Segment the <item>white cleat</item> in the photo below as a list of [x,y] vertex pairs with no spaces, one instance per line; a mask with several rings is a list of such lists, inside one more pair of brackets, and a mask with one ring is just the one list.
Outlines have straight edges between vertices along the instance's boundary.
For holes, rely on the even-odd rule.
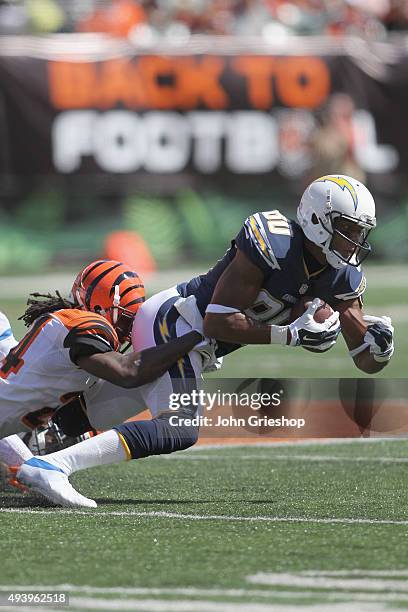
[[94,500],[84,497],[75,490],[70,483],[66,474],[59,468],[50,463],[36,457],[34,457],[24,462],[16,472],[16,478],[19,483],[32,491],[39,493],[54,503],[66,507],[77,507],[96,508],[97,504]]

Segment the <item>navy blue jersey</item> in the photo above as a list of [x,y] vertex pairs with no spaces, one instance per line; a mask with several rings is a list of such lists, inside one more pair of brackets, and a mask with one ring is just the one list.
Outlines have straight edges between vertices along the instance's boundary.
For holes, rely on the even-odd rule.
[[[304,256],[304,235],[299,225],[276,211],[256,213],[247,218],[243,226],[223,258],[206,274],[194,278],[188,282],[179,285],[178,290],[182,296],[195,295],[200,312],[204,316],[207,305],[211,302],[212,296],[219,277],[235,256],[238,247],[264,274],[262,288],[254,304],[244,313],[251,318],[268,323],[282,325],[287,323],[292,306],[304,295],[321,298],[335,309],[339,303],[360,297],[366,288],[365,278],[361,269],[349,265],[339,270],[327,265],[310,272],[307,267]],[[220,343],[219,355],[236,349],[237,345]]]

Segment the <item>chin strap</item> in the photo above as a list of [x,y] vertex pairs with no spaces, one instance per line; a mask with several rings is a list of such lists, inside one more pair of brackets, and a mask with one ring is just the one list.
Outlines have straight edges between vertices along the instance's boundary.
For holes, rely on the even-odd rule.
[[115,285],[114,290],[113,307],[112,318],[113,324],[116,324],[118,319],[118,308],[120,304],[120,294],[119,285]]

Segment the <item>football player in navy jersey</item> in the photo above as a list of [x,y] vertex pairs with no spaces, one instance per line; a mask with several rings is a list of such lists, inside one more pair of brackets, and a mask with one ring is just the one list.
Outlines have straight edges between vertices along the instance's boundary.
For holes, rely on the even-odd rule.
[[[277,342],[277,332],[269,323],[285,323],[292,304],[303,294],[320,297],[339,312],[341,329],[351,355],[358,368],[367,373],[377,373],[387,364],[393,353],[393,330],[389,317],[371,317],[363,313],[362,297],[367,283],[360,265],[372,249],[366,239],[376,223],[374,200],[366,187],[350,177],[329,175],[319,178],[308,187],[302,197],[297,214],[299,223],[289,220],[277,211],[258,213],[248,218],[229,251],[211,272],[199,282],[195,279],[182,289],[187,292],[191,291],[197,295],[198,306],[202,308],[206,298],[200,299],[211,275],[218,276],[209,304],[205,308],[204,333],[225,343],[239,342],[244,344]],[[288,330],[287,338],[282,337],[282,344],[303,343]],[[314,340],[315,349],[321,349],[323,343]]]
[[[152,420],[123,423],[96,437],[44,457],[36,467],[43,482],[47,477],[47,468],[40,465],[43,460],[61,470],[65,477],[77,470],[99,465],[102,452],[104,464],[182,450],[194,444],[198,437],[198,427],[194,425],[173,426],[170,421],[169,399],[171,394],[194,389],[199,385],[201,373],[218,366],[219,358],[246,344],[278,344],[292,347],[301,346],[323,352],[334,345],[341,330],[356,366],[366,373],[377,373],[389,362],[393,353],[393,328],[388,317],[375,317],[364,314],[362,304],[365,281],[360,265],[371,250],[367,240],[369,233],[375,226],[375,203],[368,189],[353,178],[340,175],[328,175],[315,180],[306,190],[299,205],[296,222],[288,219],[276,210],[254,214],[249,217],[226,253],[208,273],[153,296],[141,306],[133,324],[132,340],[134,351],[163,344],[191,330],[197,330],[214,339],[212,346],[206,344],[201,351],[196,350],[183,357],[160,378],[140,389],[146,404],[155,416]],[[313,315],[319,304],[316,298],[302,316],[290,323],[289,316],[291,308],[304,294],[328,301],[335,311],[324,323],[315,323]],[[107,451],[104,436],[110,436],[116,432],[122,444]],[[197,408],[193,404],[179,409],[176,415],[190,417],[196,414]],[[24,483],[26,467],[23,462],[19,473]],[[34,481],[36,477],[32,472],[30,478]]]

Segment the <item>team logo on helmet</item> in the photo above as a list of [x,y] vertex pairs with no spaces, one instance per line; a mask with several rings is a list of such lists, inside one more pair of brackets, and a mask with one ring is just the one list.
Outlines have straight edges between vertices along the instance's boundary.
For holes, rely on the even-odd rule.
[[356,191],[354,187],[348,180],[344,178],[339,176],[326,175],[315,180],[315,182],[320,182],[329,181],[334,183],[338,185],[343,191],[347,190],[350,194],[353,200],[354,204],[354,211],[358,210],[357,209],[358,201],[358,197]]

